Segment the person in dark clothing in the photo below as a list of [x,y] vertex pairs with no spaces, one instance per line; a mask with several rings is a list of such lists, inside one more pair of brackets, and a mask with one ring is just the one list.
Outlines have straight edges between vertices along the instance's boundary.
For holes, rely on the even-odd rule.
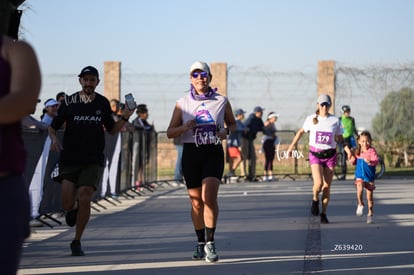
[[134,119],[132,123],[135,128],[139,131],[138,135],[139,139],[138,146],[138,160],[137,179],[135,183],[135,187],[141,187],[145,185],[144,164],[147,165],[150,159],[151,134],[154,130],[154,126],[148,122],[148,115],[149,117],[148,109],[146,104],[138,104],[136,112],[138,116]]
[[269,181],[274,181],[273,174],[273,163],[275,156],[275,151],[277,142],[276,129],[275,124],[277,120],[279,115],[273,112],[270,112],[267,117],[266,121],[264,123],[263,133],[262,144],[263,151],[265,155],[264,176],[264,180]]
[[248,167],[248,171],[247,180],[252,181],[258,181],[256,177],[256,158],[257,160],[254,142],[257,136],[257,133],[263,131],[264,124],[262,120],[263,112],[263,108],[259,106],[256,106],[245,122],[245,127],[246,125],[247,130],[242,136],[242,148],[243,160],[248,162],[246,167]]
[[41,74],[36,54],[30,45],[22,41],[17,41],[7,35],[10,15],[17,9],[11,1],[0,1],[0,192],[2,196],[0,200],[0,209],[2,209],[2,219],[0,225],[0,260],[1,274],[16,274],[18,269],[24,241],[30,234],[29,222],[31,217],[30,212],[31,206],[27,183],[23,175],[26,163],[27,155],[23,140],[21,121],[34,112],[37,103],[41,85]]
[[[84,256],[80,241],[90,217],[91,205],[91,199],[100,182],[104,167],[105,130],[111,134],[118,133],[128,120],[134,110],[124,109],[120,120],[115,123],[111,110],[109,100],[95,91],[99,81],[98,69],[87,65],[78,76],[81,90],[65,98],[58,110],[58,114],[54,119],[49,129],[49,135],[51,139],[51,150],[61,152],[59,163],[59,175],[57,180],[61,182],[62,192],[62,204],[66,214],[66,221],[69,226],[76,226],[75,238],[70,245],[72,256]],[[63,147],[57,135],[57,131],[65,123],[66,125],[63,140]]]

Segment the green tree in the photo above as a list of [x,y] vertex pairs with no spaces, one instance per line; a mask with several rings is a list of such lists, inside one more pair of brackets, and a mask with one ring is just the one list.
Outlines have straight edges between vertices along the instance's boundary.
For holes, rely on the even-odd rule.
[[394,91],[388,94],[380,103],[380,112],[376,114],[372,121],[372,127],[374,136],[379,140],[385,144],[387,148],[392,149],[400,148],[403,152],[406,166],[407,166],[407,150],[410,144],[414,143],[414,90],[410,88],[403,88],[397,92]]

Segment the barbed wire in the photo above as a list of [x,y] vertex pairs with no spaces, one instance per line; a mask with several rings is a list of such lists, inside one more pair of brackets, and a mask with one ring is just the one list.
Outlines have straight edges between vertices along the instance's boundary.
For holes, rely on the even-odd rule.
[[[287,72],[271,70],[262,66],[247,68],[235,65],[228,65],[228,96],[234,109],[241,108],[250,113],[255,106],[259,105],[265,108],[265,117],[270,110],[279,113],[278,128],[282,130],[294,130],[300,128],[305,117],[315,112],[317,92],[317,68],[305,72],[295,71]],[[357,122],[357,126],[367,129],[371,128],[371,121],[379,109],[379,103],[390,91],[397,91],[404,87],[414,87],[414,63],[391,65],[371,65],[363,67],[355,67],[337,63],[336,67],[335,84],[336,93],[335,98],[336,110],[340,110],[340,105],[352,105],[352,113]],[[147,104],[150,112],[150,121],[154,121],[158,130],[165,130],[168,124],[172,110],[177,99],[183,95],[189,88],[188,74],[184,73],[154,74],[128,72],[122,74],[121,85],[121,98],[128,92],[132,92],[139,102]],[[57,74],[43,75],[42,98],[54,97],[58,91],[65,90],[70,93],[79,90],[79,85],[74,74]],[[98,85],[98,91],[102,91],[103,87]]]

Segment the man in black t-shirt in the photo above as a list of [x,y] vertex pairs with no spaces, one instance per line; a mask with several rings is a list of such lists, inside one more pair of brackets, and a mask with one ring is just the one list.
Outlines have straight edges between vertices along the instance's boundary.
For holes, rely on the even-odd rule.
[[[59,174],[58,179],[62,185],[62,204],[66,214],[66,221],[69,226],[76,226],[75,238],[70,245],[73,256],[84,256],[80,240],[90,216],[91,199],[100,182],[104,166],[105,131],[111,134],[117,133],[128,120],[134,110],[124,109],[120,120],[115,123],[109,101],[103,96],[94,91],[99,83],[99,75],[97,69],[91,66],[86,66],[78,76],[82,90],[66,97],[59,108],[58,113],[49,128],[49,135],[51,139],[51,150],[61,152],[59,163]],[[56,132],[65,123],[66,125],[62,145],[58,138]]]

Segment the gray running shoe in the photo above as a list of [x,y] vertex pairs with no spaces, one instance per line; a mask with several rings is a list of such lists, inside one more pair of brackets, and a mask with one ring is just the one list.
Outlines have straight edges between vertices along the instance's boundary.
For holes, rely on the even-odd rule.
[[192,257],[193,260],[200,260],[204,259],[204,249],[205,243],[201,242],[197,244],[196,249]]
[[205,258],[207,262],[214,262],[218,261],[219,257],[217,253],[216,254],[215,243],[212,241],[208,242],[207,243],[204,247],[205,257]]

